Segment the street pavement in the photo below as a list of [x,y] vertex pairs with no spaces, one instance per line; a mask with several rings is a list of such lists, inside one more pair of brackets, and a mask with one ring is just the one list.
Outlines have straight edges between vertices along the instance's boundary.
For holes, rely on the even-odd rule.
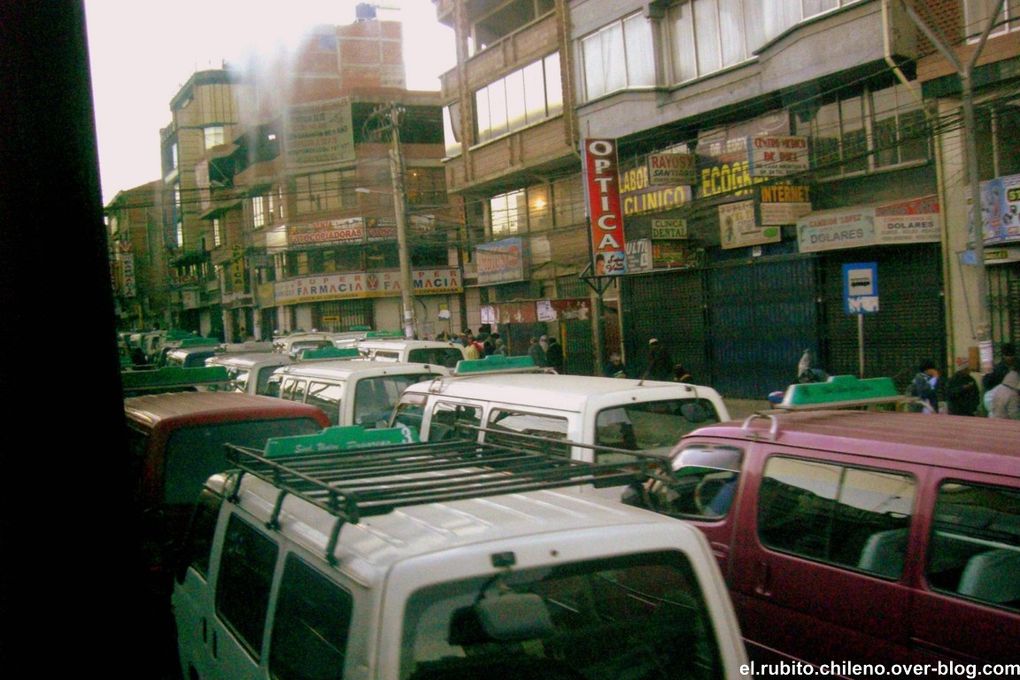
[[772,405],[766,400],[740,399],[723,399],[732,420],[742,420],[757,411],[772,409]]

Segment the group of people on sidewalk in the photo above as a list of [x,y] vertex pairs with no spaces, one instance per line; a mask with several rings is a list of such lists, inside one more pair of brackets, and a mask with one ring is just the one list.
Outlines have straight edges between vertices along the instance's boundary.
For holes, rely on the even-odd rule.
[[690,373],[682,363],[674,363],[667,348],[656,338],[651,338],[648,343],[648,360],[645,370],[639,375],[632,375],[624,364],[619,352],[610,353],[609,360],[604,367],[603,374],[607,377],[622,378],[633,377],[643,379],[665,381],[691,382],[693,379]]
[[[1020,369],[1016,362],[1015,346],[1011,343],[1004,343],[1001,349],[1001,361],[994,366],[992,371],[982,376],[980,388],[968,365],[956,371],[945,383],[944,389],[947,411],[950,415],[976,416],[983,410],[990,418],[1020,419]],[[914,409],[938,413],[940,371],[933,360],[927,359],[919,364],[918,369],[907,390],[907,395],[919,397],[920,403]]]

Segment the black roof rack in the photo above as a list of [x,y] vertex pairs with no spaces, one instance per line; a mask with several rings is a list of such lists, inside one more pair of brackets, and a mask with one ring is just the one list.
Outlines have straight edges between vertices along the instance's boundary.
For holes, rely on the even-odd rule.
[[599,464],[573,460],[561,454],[543,452],[526,444],[512,447],[458,440],[443,443],[399,444],[365,449],[299,453],[268,459],[261,450],[226,444],[228,461],[239,470],[233,477],[229,500],[237,502],[243,474],[251,474],[276,486],[280,490],[268,528],[279,528],[278,519],[286,495],[294,495],[324,510],[337,519],[326,552],[326,559],[335,565],[334,552],[343,523],[359,523],[362,517],[386,514],[400,507],[591,484],[597,487],[623,485],[644,480],[653,474],[654,461],[641,459],[625,464]]

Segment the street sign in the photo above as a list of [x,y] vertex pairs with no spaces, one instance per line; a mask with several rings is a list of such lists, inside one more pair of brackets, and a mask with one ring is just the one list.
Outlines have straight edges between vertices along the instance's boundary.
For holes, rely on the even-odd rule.
[[879,312],[879,299],[877,275],[877,262],[867,263],[848,263],[843,265],[843,282],[845,310],[847,314],[856,315]]

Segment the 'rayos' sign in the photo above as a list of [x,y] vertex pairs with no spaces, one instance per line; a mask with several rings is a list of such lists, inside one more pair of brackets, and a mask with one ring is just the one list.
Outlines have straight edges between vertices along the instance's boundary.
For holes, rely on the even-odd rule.
[[626,273],[626,259],[622,212],[620,204],[617,153],[614,140],[600,139],[584,139],[583,144],[584,171],[588,212],[590,218],[594,272],[596,276],[611,275],[621,275]]

